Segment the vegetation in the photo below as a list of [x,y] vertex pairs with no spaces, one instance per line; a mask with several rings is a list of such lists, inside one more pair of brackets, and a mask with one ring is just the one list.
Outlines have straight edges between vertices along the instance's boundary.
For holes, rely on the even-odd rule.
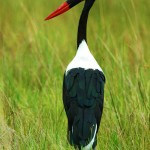
[[[50,21],[44,21],[45,17],[62,3],[62,0],[39,0],[35,1],[27,0],[17,0],[13,1],[7,0],[2,0],[0,6],[0,149],[11,150],[9,149],[20,150],[68,150],[72,149],[67,142],[66,135],[67,125],[67,121],[62,102],[62,84],[64,71],[68,64],[74,56],[76,52],[76,36],[78,20],[84,3],[77,6],[65,14]],[[95,4],[90,13],[88,24],[88,45],[96,59],[103,69],[106,77],[105,96],[105,103],[101,126],[98,136],[98,150],[148,150],[150,147],[150,43],[150,21],[149,17],[150,9],[150,0],[128,0],[124,1],[120,0],[96,0]]]

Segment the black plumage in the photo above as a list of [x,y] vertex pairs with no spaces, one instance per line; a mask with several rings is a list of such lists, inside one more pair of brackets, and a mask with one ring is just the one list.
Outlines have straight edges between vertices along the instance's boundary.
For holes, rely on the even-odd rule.
[[[75,68],[70,70],[64,75],[63,90],[63,101],[66,113],[68,120],[68,139],[70,143],[71,144],[80,148],[86,146],[92,139],[93,138],[96,126],[97,124],[97,131],[98,131],[102,114],[103,109],[104,93],[104,89],[105,77],[103,73],[101,71],[97,70],[89,69],[85,70],[84,68]],[[94,140],[93,149],[96,145],[96,136]]]

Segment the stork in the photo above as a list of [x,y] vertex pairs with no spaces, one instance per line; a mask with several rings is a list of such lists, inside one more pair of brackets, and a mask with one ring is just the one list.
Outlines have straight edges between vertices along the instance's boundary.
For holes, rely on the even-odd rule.
[[[85,150],[96,149],[97,141],[97,135],[100,125],[101,118],[103,110],[104,96],[104,91],[105,77],[103,72],[101,68],[96,61],[90,51],[87,44],[86,34],[86,30],[88,17],[89,12],[95,1],[96,0],[86,0],[80,17],[78,28],[77,43],[77,51],[75,56],[72,61],[68,65],[64,74],[63,87],[63,102],[68,121],[68,126],[67,135],[69,143],[75,147],[75,148]],[[50,14],[45,20],[51,19],[67,11],[84,0],[68,0],[63,3],[60,7]]]

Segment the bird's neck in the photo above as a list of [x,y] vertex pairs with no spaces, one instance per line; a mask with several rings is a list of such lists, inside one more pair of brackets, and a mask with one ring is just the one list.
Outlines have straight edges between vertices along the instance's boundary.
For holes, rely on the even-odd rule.
[[78,48],[80,44],[84,39],[87,43],[86,32],[87,25],[88,15],[90,10],[94,2],[94,0],[92,0],[92,2],[88,0],[86,0],[82,13],[80,17],[78,28],[77,43],[77,48]]

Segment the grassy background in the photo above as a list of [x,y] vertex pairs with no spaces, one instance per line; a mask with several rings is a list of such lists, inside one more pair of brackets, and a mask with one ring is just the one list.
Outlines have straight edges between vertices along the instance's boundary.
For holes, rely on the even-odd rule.
[[[65,14],[50,21],[45,22],[43,19],[63,2],[62,0],[38,0],[34,1],[28,0],[1,0],[0,9],[0,149],[29,150],[43,150],[47,149],[52,150],[68,150],[73,149],[67,144],[66,135],[67,122],[62,102],[62,86],[63,74],[67,65],[75,55],[76,49],[76,38],[77,26],[83,3],[73,9]],[[94,7],[90,13],[88,24],[88,45],[96,59],[103,69],[106,76],[105,97],[105,103],[101,126],[98,136],[98,150],[149,150],[150,146],[150,43],[150,1],[146,0],[96,0]]]

